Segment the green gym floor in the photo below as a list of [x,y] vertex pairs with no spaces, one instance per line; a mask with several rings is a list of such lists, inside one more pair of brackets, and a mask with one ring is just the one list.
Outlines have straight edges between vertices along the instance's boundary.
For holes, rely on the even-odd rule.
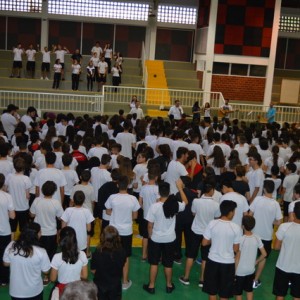
[[[178,265],[174,264],[173,271],[173,281],[176,286],[175,291],[171,294],[166,294],[165,289],[165,282],[163,273],[163,269],[160,265],[156,288],[156,292],[154,295],[150,295],[142,289],[142,285],[148,282],[148,277],[149,265],[140,261],[141,253],[141,248],[133,248],[133,254],[130,261],[130,278],[133,282],[132,287],[128,290],[123,292],[123,300],[136,300],[141,299],[145,300],[152,299],[162,300],[166,299],[181,300],[196,300],[208,299],[208,297],[198,286],[200,267],[199,265],[195,263],[191,273],[190,282],[189,286],[182,285],[178,280],[179,276],[183,274],[184,266],[184,260],[182,265]],[[272,251],[271,255],[268,260],[261,279],[262,285],[254,291],[254,299],[261,300],[275,299],[272,293],[272,286],[275,266],[278,253],[277,251]],[[0,300],[6,300],[10,299],[8,291],[8,287],[0,287]],[[52,283],[44,289],[44,300],[48,300],[49,293],[52,287]],[[289,295],[286,299],[292,299]],[[90,275],[90,279],[92,279],[92,275]]]

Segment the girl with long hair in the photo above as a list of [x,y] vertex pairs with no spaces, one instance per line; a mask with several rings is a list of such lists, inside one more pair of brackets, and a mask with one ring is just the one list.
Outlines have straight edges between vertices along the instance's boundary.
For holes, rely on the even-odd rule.
[[271,177],[272,174],[271,169],[273,166],[277,166],[278,167],[280,172],[283,173],[284,171],[284,161],[279,155],[279,147],[276,145],[272,147],[272,156],[266,158],[266,159],[263,166],[263,170],[265,171],[266,175],[266,177]]
[[41,273],[48,273],[50,266],[50,262],[46,250],[40,247],[39,246],[39,239],[41,232],[41,228],[39,224],[33,222],[26,225],[17,240],[12,242],[6,247],[3,258],[4,264],[6,266],[10,266],[10,273],[9,294],[13,300],[29,299],[32,300],[43,300],[43,283]]
[[214,146],[212,154],[208,157],[207,162],[207,166],[211,166],[214,170],[215,171],[215,175],[218,176],[225,171],[225,166],[226,162],[225,157],[221,148],[221,147],[217,146]]
[[51,262],[51,266],[50,279],[52,282],[56,282],[56,287],[60,294],[62,293],[64,288],[68,283],[82,279],[82,280],[86,280],[88,276],[88,260],[84,251],[79,251],[78,248],[76,233],[72,227],[67,226],[62,228],[60,232],[60,240],[59,245],[62,252],[55,254]]
[[98,288],[98,299],[105,300],[120,300],[122,297],[122,284],[121,282],[123,266],[124,266],[126,259],[126,255],[124,249],[122,248],[121,241],[119,234],[116,228],[112,226],[107,226],[103,231],[100,239],[100,243],[92,255],[91,266],[91,271],[94,275],[94,282]]

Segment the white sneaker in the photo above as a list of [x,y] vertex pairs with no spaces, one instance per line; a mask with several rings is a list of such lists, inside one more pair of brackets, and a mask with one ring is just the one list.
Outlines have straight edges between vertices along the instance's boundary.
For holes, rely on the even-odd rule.
[[46,76],[45,80],[49,80],[48,76],[47,78]]
[[39,79],[43,80],[45,78],[42,77]]
[[122,283],[122,290],[126,290],[130,288],[132,284],[132,281],[130,280],[129,279],[127,283]]

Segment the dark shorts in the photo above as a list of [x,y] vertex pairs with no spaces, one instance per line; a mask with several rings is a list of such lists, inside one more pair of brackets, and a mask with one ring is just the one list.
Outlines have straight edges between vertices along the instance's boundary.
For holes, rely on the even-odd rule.
[[22,61],[13,61],[13,68],[22,68]]
[[174,242],[166,243],[158,243],[154,242],[150,239],[149,238],[148,249],[148,260],[151,265],[158,265],[160,261],[161,258],[162,262],[162,265],[167,268],[172,268],[174,259],[174,246],[175,246]]
[[204,292],[210,295],[218,295],[222,298],[229,298],[233,297],[234,286],[235,270],[235,264],[226,264],[215,262],[209,259],[208,258],[206,265],[204,275],[204,281],[203,292]]
[[283,204],[283,214],[286,218],[287,217],[289,216],[288,209],[289,205],[291,202],[284,201]]
[[146,219],[142,218],[139,225],[140,229],[140,232],[143,238],[148,239],[149,235],[148,237],[148,221]]
[[201,256],[202,260],[206,261],[208,259],[208,255],[210,247],[210,245],[206,246],[202,246],[201,244],[203,239],[203,235],[199,235],[195,233],[192,230],[191,237],[191,242],[188,244],[186,244],[186,257],[196,259],[198,255],[199,249],[200,247],[201,251]]
[[125,251],[126,255],[126,257],[130,257],[132,254],[132,235],[127,235],[129,236],[120,236],[121,240],[121,242],[122,246]]
[[[292,297],[296,298],[300,298],[300,274],[293,273],[289,273],[285,272],[278,268],[275,268],[275,273],[273,285],[273,294],[277,296],[285,297],[287,294],[289,287],[290,287],[290,293]],[[288,284],[291,283],[291,286]]]
[[41,70],[44,71],[45,71],[49,72],[50,70],[50,63],[46,63],[44,61],[41,66]]
[[29,210],[25,210],[27,211],[16,211],[16,215],[15,219],[10,219],[11,230],[12,232],[16,232],[18,224],[19,226],[19,230],[22,231],[24,227],[29,221]]
[[98,74],[97,78],[97,82],[101,82],[106,83],[106,75],[104,74]]
[[244,290],[245,291],[248,292],[252,292],[253,290],[253,281],[255,277],[255,273],[245,276],[237,276],[235,277],[234,290],[234,295],[242,295]]
[[19,298],[15,297],[11,297],[12,300],[43,300],[43,290],[39,295],[31,297],[23,298],[25,297]]
[[28,71],[36,69],[35,68],[35,61],[28,61],[26,65],[26,68]]
[[51,261],[56,252],[57,248],[57,234],[50,236],[41,236],[40,240],[39,240],[41,247],[43,247],[47,252],[48,256],[50,260]]
[[[272,241],[270,241],[262,240],[262,242],[266,251],[267,255],[266,258],[268,258],[271,252],[272,248],[271,249]],[[258,248],[257,255],[260,256],[261,254],[261,253],[259,249]]]

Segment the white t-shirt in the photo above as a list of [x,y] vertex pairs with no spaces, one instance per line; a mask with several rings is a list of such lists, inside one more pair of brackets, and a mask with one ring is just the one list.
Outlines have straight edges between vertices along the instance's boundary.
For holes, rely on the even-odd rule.
[[26,50],[26,53],[28,61],[35,61],[35,57],[36,51],[35,49],[30,49]]
[[98,202],[98,192],[102,185],[108,182],[112,181],[111,174],[105,169],[100,169],[99,167],[95,167],[91,169],[91,183],[94,190],[95,196],[95,201]]
[[43,283],[42,279],[41,272],[45,272],[49,271],[50,267],[50,263],[49,258],[45,249],[33,245],[33,255],[26,258],[20,255],[15,255],[12,246],[14,242],[12,242],[6,247],[3,258],[3,261],[10,264],[10,274],[9,293],[12,297],[21,298],[28,298],[36,296],[40,294],[43,290]]
[[202,196],[201,198],[195,198],[192,203],[191,212],[196,215],[195,216],[191,228],[193,232],[199,235],[203,235],[206,228],[210,221],[220,216],[219,203],[213,200],[213,199],[214,198],[203,195]]
[[26,197],[26,191],[28,191],[28,193],[31,187],[31,183],[30,178],[26,176],[21,174],[10,174],[6,179],[6,186],[8,187],[8,191],[11,195],[13,199],[14,206],[16,211],[25,211],[29,209],[29,201]]
[[196,152],[196,155],[197,161],[200,165],[201,162],[200,161],[200,155],[205,155],[205,154],[202,147],[201,146],[201,145],[194,143],[190,143],[188,146],[188,148],[191,152],[192,150]]
[[259,169],[249,171],[246,175],[246,178],[247,176],[250,192],[251,197],[256,187],[259,187],[259,192],[258,190],[257,196],[261,196],[263,191],[263,185],[265,177],[262,169],[261,168],[257,168]]
[[11,234],[11,229],[9,221],[9,217],[8,213],[11,211],[14,211],[14,207],[13,202],[11,195],[1,190],[0,191],[0,236],[6,236]]
[[136,113],[137,115],[137,119],[141,119],[144,118],[144,114],[142,108],[133,108],[130,110],[130,114],[132,114]]
[[64,284],[65,284],[76,281],[81,280],[81,276],[80,278],[82,268],[88,264],[88,260],[86,256],[85,252],[81,251],[80,250],[77,262],[74,264],[66,263],[62,258],[62,253],[59,253],[55,254],[51,262],[51,267],[56,270],[58,271],[58,282]]
[[272,198],[276,200],[277,198],[277,191],[281,184],[282,180],[279,178],[274,179],[269,177],[269,178],[264,179],[266,180],[270,180],[274,182],[274,190],[272,194]]
[[233,222],[240,226],[242,225],[242,220],[244,213],[247,213],[249,209],[249,206],[246,198],[242,195],[238,193],[234,192],[230,192],[223,195],[220,200],[220,204],[225,200],[229,200],[234,201],[237,205],[234,216],[232,220],[232,222]]
[[56,50],[55,52],[56,56],[57,57],[55,58],[60,60],[60,63],[64,63],[64,58],[66,53],[67,55],[67,51],[63,50]]
[[99,58],[103,52],[102,48],[99,46],[100,47],[94,46],[91,50],[92,53],[96,53],[95,52],[97,53],[97,58]]
[[183,164],[178,161],[171,161],[168,166],[168,167],[165,178],[165,182],[168,182],[170,185],[170,195],[173,194],[177,194],[178,190],[177,185],[176,187],[176,182],[181,176],[185,176],[189,174],[188,173]]
[[282,241],[282,245],[276,265],[276,267],[280,269],[285,272],[290,273],[300,274],[300,258],[299,254],[300,244],[300,224],[293,222],[285,223],[280,225],[277,232],[276,231],[276,236],[278,240]]
[[95,147],[91,148],[88,152],[87,157],[88,155],[88,158],[94,157],[98,157],[101,162],[102,155],[104,154],[108,154],[108,152],[107,148],[103,147]]
[[5,177],[6,179],[9,174],[14,173],[14,170],[13,163],[7,159],[0,159],[0,168],[1,172]]
[[22,55],[24,52],[24,50],[23,49],[15,48],[13,49],[14,57],[14,61],[22,61]]
[[132,159],[132,146],[135,142],[136,144],[136,139],[135,135],[132,134],[127,132],[120,132],[122,133],[118,133],[116,137],[116,142],[122,145],[122,149],[120,153],[122,155],[127,158]]
[[274,221],[282,219],[282,214],[279,203],[275,200],[264,196],[257,196],[253,201],[250,206],[250,211],[253,212],[253,215],[256,221],[256,224],[252,232],[256,234],[263,240],[268,241],[272,240],[273,229],[273,225]]
[[141,189],[142,185],[142,178],[148,171],[147,167],[147,163],[140,163],[142,164],[138,164],[134,167],[133,172],[135,173],[135,177],[133,181],[133,184],[136,183],[138,184],[137,188],[133,188],[134,192],[139,193]]
[[168,113],[169,116],[172,115],[174,116],[174,120],[181,120],[181,117],[184,112],[183,113],[183,108],[181,106],[177,107],[174,105],[175,106],[171,106]]
[[286,189],[284,194],[283,196],[283,200],[286,202],[292,202],[293,198],[293,191],[296,184],[298,183],[299,177],[300,176],[296,174],[297,173],[287,174],[283,181],[282,187]]
[[183,147],[188,149],[189,145],[188,143],[182,140],[177,140],[173,141],[173,142],[171,150],[173,154],[173,160],[176,160],[177,158],[177,151],[179,147]]
[[62,171],[55,168],[44,168],[46,169],[39,170],[35,179],[34,184],[35,186],[39,187],[40,191],[40,195],[42,195],[42,189],[41,191],[43,184],[47,181],[53,181],[57,185],[57,189],[53,196],[53,199],[56,199],[61,202],[62,201],[60,192],[60,188],[65,186],[67,184],[66,179]]
[[173,142],[174,142],[171,138],[165,137],[158,137],[157,140],[157,146],[164,144],[170,145],[169,146],[172,152],[173,146]]
[[79,74],[81,70],[81,66],[78,64],[72,64],[72,74]]
[[35,215],[34,223],[35,222],[39,224],[40,224],[41,228],[42,236],[52,236],[56,234],[57,230],[56,217],[59,218],[61,217],[64,211],[60,202],[52,198],[53,199],[46,199],[42,197],[37,197],[32,204],[31,209],[30,207],[30,212]]
[[128,194],[123,194],[117,193],[119,194],[114,194],[109,197],[104,205],[108,209],[112,209],[110,220],[110,225],[115,227],[118,231],[121,236],[126,236],[131,235],[133,231],[132,228],[132,212],[138,211],[140,207],[139,203],[136,197]]
[[256,235],[252,234],[253,235],[244,235],[241,237],[239,249],[240,251],[240,257],[236,273],[237,276],[245,276],[253,274],[255,271],[255,265],[257,254],[257,250],[262,248],[263,244],[260,238]]
[[23,115],[21,118],[21,122],[23,122],[26,126],[27,131],[29,129],[31,129],[31,127],[30,123],[34,121],[33,120],[29,115]]
[[72,192],[70,198],[73,199],[75,191],[81,191],[84,193],[85,197],[84,204],[83,202],[83,207],[87,208],[92,214],[93,212],[93,202],[95,202],[95,195],[93,187],[90,184],[86,185],[78,184],[73,187]]
[[51,62],[50,57],[50,53],[52,52],[48,51],[47,52],[43,50],[41,51],[43,56],[42,57],[42,62],[45,63],[49,63]]
[[[274,164],[273,159],[273,157],[267,157],[264,162],[264,165],[267,166],[266,174],[271,175],[271,169]],[[280,157],[278,157],[278,159],[277,164],[279,168],[284,167],[284,162],[282,158]]]
[[[176,218],[175,216],[171,218],[166,218],[164,214],[163,207],[163,202],[159,201],[159,202],[153,204],[150,208],[146,217],[146,220],[152,223],[154,223],[153,227],[152,236],[150,237],[153,242],[160,243],[168,243],[173,242],[176,238],[175,228]],[[181,202],[178,202],[179,208],[179,212],[183,211],[185,208],[185,203]]]
[[107,48],[105,51],[105,53],[104,57],[107,58],[111,58],[112,56],[112,49],[111,48]]
[[288,209],[288,213],[293,213],[294,211],[295,204],[298,202],[300,202],[300,199],[293,201],[289,204]]
[[54,64],[54,72],[57,73],[61,73],[62,67],[60,63],[58,64]]
[[78,244],[78,248],[79,250],[83,250],[87,248],[87,224],[89,224],[94,221],[94,217],[93,216],[89,210],[83,207],[68,207],[64,212],[61,218],[67,225],[72,227],[75,230]]
[[7,134],[8,139],[11,140],[11,138],[14,133],[15,128],[17,124],[17,121],[15,117],[9,113],[3,113],[1,116],[1,121],[4,129]]
[[263,150],[258,146],[257,145],[258,152],[261,156],[262,162],[265,163],[265,161],[267,158],[272,156],[272,155],[271,151],[267,149],[268,150]]
[[79,182],[79,179],[76,171],[69,169],[71,170],[64,170],[63,168],[62,172],[64,175],[66,179],[67,184],[66,185],[64,189],[64,194],[70,196],[74,186],[76,184]]
[[238,151],[239,155],[239,158],[243,166],[244,165],[246,164],[247,156],[248,158],[247,154],[249,151],[249,145],[246,143],[241,146],[242,145],[237,144],[234,149]]
[[158,190],[158,186],[156,185],[145,185],[141,187],[141,190],[139,195],[142,199],[142,204],[143,208],[144,218],[145,219],[152,204],[153,204],[159,200],[160,196]]
[[209,259],[215,262],[227,264],[233,264],[235,260],[234,261],[234,257],[233,244],[239,244],[242,234],[241,227],[230,221],[227,221],[220,219],[217,220],[212,220],[208,225],[204,233],[204,238],[211,241],[211,247],[208,255]]
[[90,60],[91,61],[93,62],[93,66],[95,67],[99,67],[98,66],[99,61],[100,61],[98,57],[96,57],[92,56]]
[[113,77],[120,77],[120,70],[118,68],[114,67],[112,67],[111,72]]
[[104,62],[100,61],[98,64],[98,73],[102,74],[106,74],[107,72],[108,65],[107,62],[103,61]]

